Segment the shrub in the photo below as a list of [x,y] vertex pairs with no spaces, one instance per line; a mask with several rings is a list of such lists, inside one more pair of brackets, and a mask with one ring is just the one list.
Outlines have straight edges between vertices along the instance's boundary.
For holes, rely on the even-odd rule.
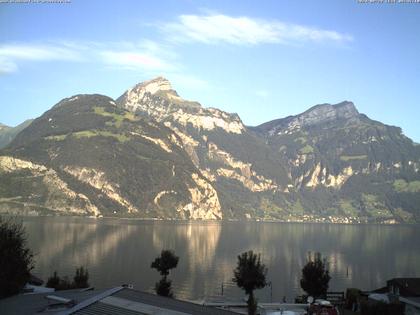
[[0,298],[10,296],[19,293],[23,288],[30,278],[30,272],[33,268],[33,253],[27,248],[26,241],[26,233],[21,223],[15,223],[10,220],[6,221],[0,217]]
[[89,281],[88,283],[89,275],[88,270],[81,266],[81,267],[77,268],[74,278],[72,283],[66,275],[62,278],[59,277],[56,271],[54,271],[53,275],[48,278],[47,282],[46,287],[53,288],[57,290],[64,290],[81,288],[85,288],[89,287]]
[[89,275],[89,274],[87,270],[82,266],[76,269],[76,273],[73,279],[74,279],[74,284],[76,288],[85,288],[89,287],[89,281],[88,283]]
[[56,271],[54,271],[53,276],[49,277],[46,284],[46,287],[50,288],[54,288],[57,289],[60,283],[60,278],[58,276]]
[[322,297],[326,295],[329,285],[328,285],[331,278],[329,275],[329,272],[327,268],[327,263],[326,259],[322,259],[321,254],[316,252],[313,257],[309,252],[307,264],[303,267],[302,272],[302,278],[300,282],[302,289],[309,295],[315,298]]

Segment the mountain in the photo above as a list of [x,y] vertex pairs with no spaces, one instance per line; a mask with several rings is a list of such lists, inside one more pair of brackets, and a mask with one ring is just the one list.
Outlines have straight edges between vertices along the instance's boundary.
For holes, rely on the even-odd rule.
[[23,130],[3,152],[0,162],[0,168],[2,175],[0,186],[2,208],[15,213],[23,212],[49,214],[57,212],[90,215],[138,216],[142,217],[219,219],[222,215],[216,192],[195,167],[185,152],[179,145],[180,139],[166,127],[159,125],[155,122],[132,114],[115,106],[115,102],[111,98],[101,95],[77,95],[61,101]]
[[183,99],[173,88],[167,79],[160,77],[135,85],[116,100],[102,95],[78,95],[62,100],[20,132],[7,147],[0,151],[0,211],[15,213],[52,214],[56,213],[85,215],[154,218],[200,219],[254,219],[300,221],[363,222],[420,222],[420,147],[403,135],[400,128],[385,125],[359,113],[353,103],[346,101],[336,105],[326,104],[317,105],[301,114],[271,121],[255,127],[245,126],[238,115],[213,108],[203,107],[200,103]]
[[326,216],[362,217],[367,220],[392,221],[419,221],[420,177],[419,171],[420,161],[420,147],[403,135],[400,128],[386,125],[370,119],[365,115],[359,113],[353,103],[346,101],[335,105],[325,104],[315,106],[299,115],[271,121],[250,129],[266,139],[267,143],[289,169],[289,175],[293,183],[289,188],[300,193],[299,201],[305,210]]
[[282,206],[287,207],[286,197],[283,193],[289,183],[286,170],[262,138],[247,129],[240,119],[238,115],[224,112],[215,108],[204,108],[198,103],[182,99],[173,89],[169,81],[163,78],[157,78],[138,85],[124,93],[116,102],[118,106],[142,117],[149,117],[173,131],[181,140],[181,145],[199,171],[208,180],[218,193],[225,218],[241,218],[262,216],[264,212],[261,208],[261,203],[268,203],[272,199]]
[[28,126],[32,121],[33,120],[27,120],[15,127],[10,127],[0,123],[0,149],[4,148],[5,147],[14,139],[17,134]]

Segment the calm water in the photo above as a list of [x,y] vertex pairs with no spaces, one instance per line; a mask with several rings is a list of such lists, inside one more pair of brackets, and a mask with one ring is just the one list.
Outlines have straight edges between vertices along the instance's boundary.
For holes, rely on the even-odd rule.
[[[125,283],[132,283],[136,288],[150,291],[159,277],[155,270],[150,269],[151,261],[164,249],[173,249],[180,258],[180,263],[170,276],[173,280],[176,297],[188,299],[197,299],[221,294],[221,284],[224,283],[224,294],[233,297],[243,297],[242,292],[230,283],[238,254],[250,249],[261,253],[264,262],[268,268],[268,277],[272,284],[272,300],[281,300],[284,295],[290,302],[292,297],[301,293],[299,286],[300,273],[308,251],[319,251],[328,258],[331,277],[330,290],[343,290],[348,287],[357,287],[367,291],[384,285],[387,279],[400,276],[420,277],[420,226],[345,225],[229,222],[204,222],[187,223],[136,221],[105,219],[100,220],[62,217],[42,217],[38,218],[22,218],[28,233],[29,245],[37,255],[35,273],[44,280],[56,269],[60,275],[73,275],[76,266],[85,265],[89,270],[91,284],[98,288],[115,286]],[[270,301],[270,287],[257,292],[261,301]]]

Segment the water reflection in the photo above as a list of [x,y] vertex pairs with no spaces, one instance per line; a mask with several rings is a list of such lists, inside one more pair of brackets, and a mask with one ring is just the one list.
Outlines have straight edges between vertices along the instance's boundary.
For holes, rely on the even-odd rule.
[[[75,218],[23,218],[29,235],[29,246],[37,253],[35,272],[45,280],[55,269],[62,275],[72,275],[77,266],[86,265],[91,273],[91,283],[98,287],[107,287],[132,282],[138,289],[151,290],[159,275],[149,265],[163,248],[174,249],[180,257],[180,263],[171,276],[174,282],[176,295],[181,298],[195,299],[221,294],[221,284],[225,282],[224,293],[237,297],[243,296],[242,291],[229,286],[238,253],[251,249],[260,253],[269,270],[268,276],[273,285],[273,298],[278,301],[285,295],[290,302],[293,296],[300,293],[300,272],[306,261],[307,251],[320,251],[328,260],[332,279],[330,286],[332,290],[343,290],[347,287],[357,287],[367,290],[382,286],[387,279],[399,276],[420,276],[420,250],[415,240],[419,239],[420,232],[417,226],[388,226],[366,225],[362,226],[317,224],[235,223],[200,222],[188,223],[133,221],[124,220],[102,220]],[[258,293],[261,300],[269,300],[270,290],[266,289]]]

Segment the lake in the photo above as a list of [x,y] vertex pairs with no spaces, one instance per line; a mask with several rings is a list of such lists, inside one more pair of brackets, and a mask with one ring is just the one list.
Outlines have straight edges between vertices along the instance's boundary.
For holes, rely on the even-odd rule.
[[89,269],[91,285],[99,288],[116,286],[126,283],[133,284],[136,289],[151,291],[159,277],[158,271],[150,268],[151,261],[164,249],[173,249],[180,258],[178,267],[171,272],[176,297],[184,299],[198,299],[220,295],[223,287],[223,294],[231,299],[245,296],[231,282],[238,254],[251,249],[260,254],[268,269],[268,279],[272,285],[256,293],[262,301],[279,301],[285,296],[291,302],[294,296],[301,293],[299,282],[302,268],[305,263],[308,252],[320,251],[327,259],[331,276],[330,291],[342,291],[349,287],[371,290],[384,286],[387,279],[398,277],[420,277],[420,227],[411,225],[347,225],[296,223],[226,222],[187,222],[76,218],[70,217],[23,217],[23,223],[28,233],[28,244],[36,255],[35,274],[45,280],[56,270],[60,276],[67,275],[72,277],[77,266],[85,266]]

